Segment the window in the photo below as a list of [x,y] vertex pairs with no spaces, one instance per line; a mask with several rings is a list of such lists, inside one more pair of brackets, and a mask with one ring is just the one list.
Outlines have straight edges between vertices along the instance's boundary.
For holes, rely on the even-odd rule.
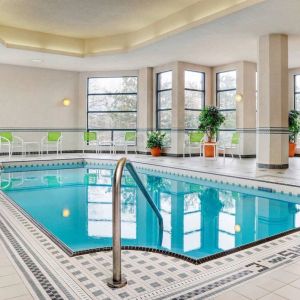
[[200,111],[204,108],[205,102],[205,74],[201,72],[185,71],[185,92],[185,129],[190,131],[193,130],[198,130],[199,122],[199,117]]
[[217,105],[219,109],[225,117],[225,121],[222,126],[219,133],[219,140],[224,141],[228,141],[231,139],[232,131],[236,131],[236,103],[235,99],[236,91],[236,71],[229,71],[225,72],[217,73],[216,84],[216,93]]
[[300,112],[300,75],[294,75],[294,109]]
[[163,131],[167,133],[166,136],[165,146],[170,146],[170,136],[172,124],[172,71],[167,71],[169,72],[165,72],[157,74],[157,103],[156,108],[157,106],[156,117],[156,124],[157,130]]
[[88,78],[87,112],[87,129],[93,131],[100,131],[102,136],[108,139],[116,140],[124,137],[124,131],[136,131],[137,107],[137,77],[115,77],[113,78]]

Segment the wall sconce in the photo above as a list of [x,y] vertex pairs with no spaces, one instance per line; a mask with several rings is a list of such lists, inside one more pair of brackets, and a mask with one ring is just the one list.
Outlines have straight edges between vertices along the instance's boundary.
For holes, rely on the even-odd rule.
[[241,93],[237,93],[235,96],[235,101],[237,102],[241,102],[243,99],[243,95]]
[[66,218],[70,216],[70,210],[68,209],[63,209],[62,214],[62,216]]
[[64,98],[62,102],[63,102],[63,105],[67,107],[68,106],[70,106],[71,102],[72,101],[68,98]]

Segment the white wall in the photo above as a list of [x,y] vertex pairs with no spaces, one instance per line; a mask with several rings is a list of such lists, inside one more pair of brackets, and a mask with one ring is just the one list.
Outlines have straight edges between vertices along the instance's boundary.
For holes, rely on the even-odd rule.
[[[27,141],[39,141],[42,136],[49,130],[66,130],[71,132],[64,133],[64,149],[71,150],[77,142],[74,136],[77,134],[71,133],[81,128],[81,124],[78,121],[78,93],[79,73],[75,72],[64,71],[0,64],[0,130],[12,130]],[[62,99],[67,97],[71,99],[71,105],[67,107],[62,106]],[[31,131],[29,134],[22,131]]]
[[[81,145],[82,135],[81,131],[85,130],[87,122],[86,105],[87,78],[95,76],[104,77],[110,76],[112,77],[128,75],[129,76],[138,76],[138,70],[126,71],[98,72],[73,72],[0,64],[0,130],[12,130],[27,141],[39,141],[42,136],[49,130],[60,130],[64,131],[64,150],[76,150]],[[206,97],[205,101],[207,105],[215,102],[215,82],[216,72],[235,69],[239,70],[242,62],[234,63],[229,65],[211,68],[180,62],[176,62],[156,67],[153,71],[153,92],[153,98],[155,95],[155,89],[156,73],[169,70],[176,71],[174,75],[181,72],[183,69],[187,69],[206,72]],[[293,74],[300,74],[300,68],[289,70],[289,108],[293,109]],[[62,104],[62,98],[69,97],[72,101],[71,106],[65,108]],[[179,100],[183,97],[182,93],[178,92],[174,86],[173,93],[174,99],[179,96]],[[156,102],[154,98],[153,103],[153,124],[155,124],[155,104]],[[166,152],[177,153],[176,146],[173,152],[172,149],[166,149]],[[243,85],[238,78],[238,86]],[[177,122],[173,128],[178,128]]]

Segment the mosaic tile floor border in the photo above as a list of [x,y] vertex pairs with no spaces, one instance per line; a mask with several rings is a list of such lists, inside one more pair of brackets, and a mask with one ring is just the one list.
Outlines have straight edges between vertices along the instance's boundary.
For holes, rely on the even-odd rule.
[[111,275],[111,252],[101,252],[72,257],[68,256],[3,197],[0,197],[0,212],[1,216],[0,229],[0,239],[15,261],[24,269],[25,275],[36,295],[36,299],[191,299],[208,298],[228,288],[300,258],[300,233],[295,233],[276,240],[205,263],[196,266],[187,262],[160,254],[138,251],[127,250],[122,252],[123,270],[127,277],[128,285],[120,290],[112,290],[106,286],[106,281]]

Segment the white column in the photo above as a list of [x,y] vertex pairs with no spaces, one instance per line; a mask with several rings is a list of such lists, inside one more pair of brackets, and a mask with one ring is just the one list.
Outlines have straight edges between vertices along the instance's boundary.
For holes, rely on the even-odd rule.
[[288,168],[288,36],[281,34],[273,34],[260,37],[259,41],[258,58],[258,89],[259,93],[258,110],[257,147],[257,166],[267,168]]
[[237,93],[242,94],[242,101],[236,103],[237,119],[237,130],[240,134],[240,152],[243,157],[254,157],[256,153],[256,64],[248,62],[242,62],[238,64],[237,73]]
[[175,68],[173,72],[173,78],[172,101],[172,143],[172,154],[180,156],[183,152],[184,135],[185,135],[184,131],[185,127],[185,112],[184,107],[185,103],[184,92],[184,68],[183,63],[177,62]]
[[150,151],[146,149],[147,137],[147,132],[153,130],[153,68],[147,67],[139,70],[138,92],[137,119],[137,149],[139,153],[146,153]]

